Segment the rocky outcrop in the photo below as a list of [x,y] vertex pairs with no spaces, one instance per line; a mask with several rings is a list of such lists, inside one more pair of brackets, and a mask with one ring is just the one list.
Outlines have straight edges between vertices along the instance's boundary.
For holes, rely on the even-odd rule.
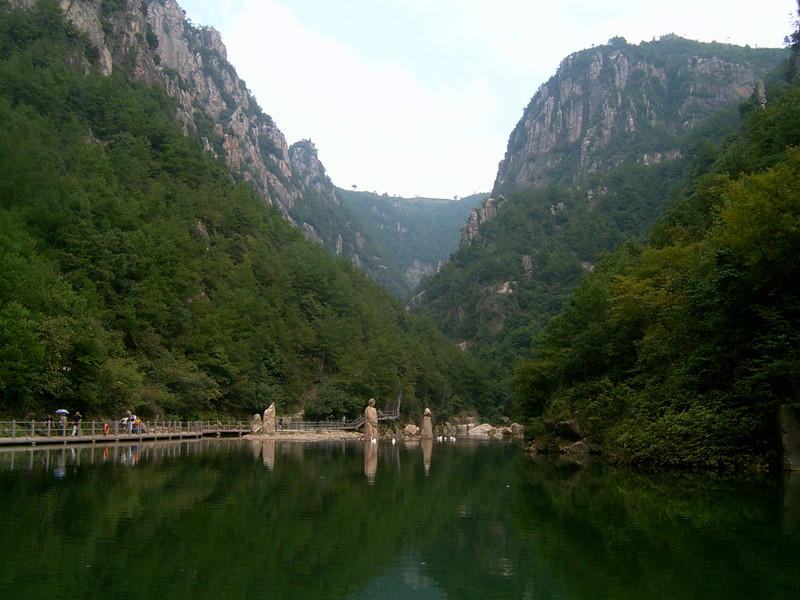
[[[204,147],[218,157],[236,177],[250,183],[264,201],[279,208],[286,219],[300,227],[307,237],[323,245],[329,252],[347,255],[356,266],[366,261],[359,254],[365,235],[353,221],[331,222],[330,215],[337,214],[340,203],[312,142],[306,140],[290,145],[269,115],[265,114],[227,59],[227,52],[219,33],[211,27],[195,27],[187,21],[183,11],[175,0],[120,0],[114,3],[97,0],[60,0],[60,6],[68,20],[86,36],[98,53],[93,63],[104,75],[121,69],[135,79],[151,84],[159,84],[176,103],[175,117],[187,134],[197,135]],[[11,7],[31,9],[38,0],[11,0]],[[332,205],[334,210],[319,210],[324,205]],[[87,57],[84,68],[92,66]],[[314,218],[327,220],[322,225]]]
[[[631,46],[619,37],[604,46],[575,53],[564,59],[555,75],[537,91],[510,137],[507,152],[499,167],[494,193],[558,183],[571,184],[595,171],[610,168],[631,159],[647,164],[678,157],[680,153],[674,143],[678,135],[692,129],[716,110],[730,103],[750,98],[768,68],[762,61],[738,62],[724,58],[726,45],[704,44],[666,35],[662,40]],[[779,51],[747,49],[752,53]],[[644,139],[656,141],[647,148]]]
[[461,241],[461,245],[471,243],[477,235],[480,226],[493,218],[497,216],[499,209],[506,200],[501,194],[497,196],[491,196],[485,199],[480,207],[472,210],[467,223],[462,230]]

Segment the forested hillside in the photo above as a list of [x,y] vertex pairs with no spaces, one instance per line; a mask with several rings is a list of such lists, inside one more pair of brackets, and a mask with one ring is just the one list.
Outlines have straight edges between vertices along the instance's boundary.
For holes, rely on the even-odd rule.
[[542,420],[576,416],[591,432],[591,441],[608,454],[626,462],[650,466],[746,466],[775,464],[779,445],[776,415],[779,404],[797,405],[800,389],[800,117],[800,91],[797,68],[797,34],[791,61],[786,61],[768,88],[765,103],[756,97],[742,106],[743,126],[721,144],[700,144],[687,167],[691,173],[687,184],[674,194],[669,210],[650,233],[647,243],[630,242],[602,258],[595,271],[585,276],[561,315],[551,322],[537,346],[536,357],[519,368],[515,381],[521,408],[539,425],[538,434],[547,439]]
[[494,380],[486,383],[499,412],[511,415],[514,400],[507,386],[515,362],[532,356],[540,330],[559,313],[582,276],[595,270],[599,256],[630,240],[644,241],[650,228],[687,181],[695,164],[710,160],[709,152],[742,122],[738,103],[752,96],[757,104],[777,93],[782,84],[771,72],[788,53],[782,50],[742,48],[724,44],[705,44],[667,35],[660,40],[634,46],[617,37],[607,45],[578,52],[566,58],[555,75],[537,91],[511,135],[494,190],[470,236],[439,273],[422,283],[418,311],[430,316],[449,337],[490,368]]
[[377,242],[381,250],[401,271],[403,288],[406,294],[417,286],[423,277],[434,274],[453,252],[457,250],[460,240],[461,230],[471,210],[486,198],[489,194],[478,194],[451,200],[427,198],[400,198],[337,188],[337,195],[345,206],[357,214],[371,238]]
[[30,10],[11,9],[6,0],[0,1],[0,232],[0,414],[39,416],[56,408],[80,409],[87,417],[112,416],[127,408],[140,414],[184,418],[229,414],[253,414],[275,400],[282,415],[305,407],[308,417],[359,413],[371,395],[381,404],[402,394],[404,414],[419,415],[426,404],[445,414],[481,403],[475,364],[423,320],[408,315],[400,303],[343,258],[334,258],[306,239],[247,185],[236,181],[218,159],[175,122],[176,107],[160,86],[129,78],[124,68],[101,74],[96,46],[65,19],[56,1],[40,1]]

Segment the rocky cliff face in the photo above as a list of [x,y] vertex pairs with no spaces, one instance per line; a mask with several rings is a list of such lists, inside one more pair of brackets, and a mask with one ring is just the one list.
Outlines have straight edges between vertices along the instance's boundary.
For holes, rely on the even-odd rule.
[[[264,113],[227,59],[226,49],[218,32],[210,27],[197,28],[188,23],[183,11],[175,0],[60,0],[60,5],[68,19],[91,40],[98,53],[97,66],[106,75],[119,68],[140,81],[160,84],[176,104],[176,117],[187,134],[197,135],[206,148],[224,162],[235,175],[251,183],[264,201],[279,208],[287,219],[302,229],[308,237],[324,245],[329,251],[350,256],[354,263],[359,264],[358,245],[347,241],[352,235],[343,237],[336,227],[346,228],[344,224],[328,223],[322,228],[314,220],[314,212],[304,205],[311,195],[315,202],[339,206],[335,190],[312,144],[306,141],[290,146],[270,116]],[[11,0],[11,7],[31,8],[38,0]],[[358,228],[357,224],[347,223],[348,229]]]
[[461,237],[461,244],[468,244],[477,236],[480,225],[495,217],[499,208],[501,207],[505,199],[502,195],[488,197],[484,200],[481,206],[472,210],[468,221],[462,230]]
[[495,188],[496,193],[557,183],[569,185],[595,171],[611,168],[629,160],[649,164],[680,156],[678,142],[682,133],[688,132],[718,109],[751,96],[767,70],[776,64],[777,60],[763,60],[781,51],[738,48],[722,44],[705,44],[667,36],[658,41],[632,46],[619,37],[607,45],[573,54],[564,59],[555,75],[537,91],[510,137],[507,152],[499,167]]

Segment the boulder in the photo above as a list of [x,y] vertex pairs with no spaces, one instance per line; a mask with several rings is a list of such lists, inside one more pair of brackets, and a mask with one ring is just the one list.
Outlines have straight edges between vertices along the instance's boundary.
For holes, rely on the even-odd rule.
[[491,437],[495,433],[496,429],[490,425],[486,423],[478,425],[469,429],[468,436],[473,437]]
[[569,419],[558,421],[552,420],[545,423],[546,427],[555,432],[557,436],[575,441],[580,440],[586,437],[587,433],[576,418]]
[[404,436],[410,437],[414,437],[419,435],[419,427],[413,424],[407,424],[403,430]]

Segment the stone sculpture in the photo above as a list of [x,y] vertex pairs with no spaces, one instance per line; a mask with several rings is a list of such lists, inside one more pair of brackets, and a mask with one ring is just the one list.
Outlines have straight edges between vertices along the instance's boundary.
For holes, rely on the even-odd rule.
[[368,406],[365,411],[365,421],[364,430],[365,440],[370,442],[377,441],[378,433],[378,417],[374,398],[371,398],[368,403]]
[[263,431],[264,435],[275,435],[276,417],[276,413],[275,404],[274,402],[265,410],[263,418]]
[[251,433],[258,434],[262,432],[262,419],[260,414],[256,413],[253,417],[250,425]]
[[421,434],[422,439],[433,439],[432,425],[431,412],[429,408],[425,408],[422,425]]

